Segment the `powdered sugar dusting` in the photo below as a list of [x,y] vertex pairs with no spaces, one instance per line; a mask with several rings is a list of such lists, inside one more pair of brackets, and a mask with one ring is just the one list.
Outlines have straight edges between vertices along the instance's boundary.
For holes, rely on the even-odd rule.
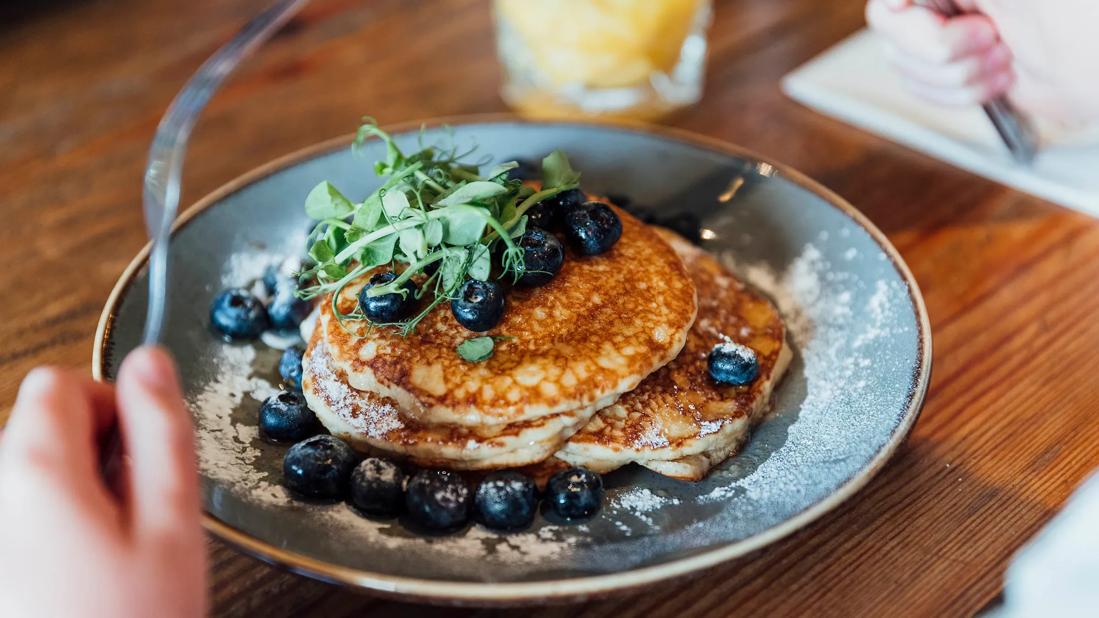
[[[218,355],[208,360],[213,366],[212,377],[201,391],[189,395],[187,401],[195,416],[198,432],[198,455],[200,470],[206,476],[236,487],[257,488],[267,475],[253,465],[261,453],[251,445],[258,435],[256,423],[242,423],[234,420],[233,415],[247,396],[259,402],[279,391],[268,380],[253,376],[253,363],[257,354],[252,346],[222,343]],[[257,495],[270,496],[269,488],[262,488]]]
[[753,362],[756,358],[755,352],[750,348],[744,345],[731,341],[726,335],[722,342],[714,346],[714,350],[727,355],[735,355],[745,362]]
[[[818,247],[811,243],[806,245],[784,272],[778,273],[765,264],[737,264],[731,256],[724,256],[726,263],[773,299],[786,321],[789,335],[802,357],[807,391],[797,413],[797,421],[789,427],[787,441],[751,474],[728,484],[719,486],[700,498],[703,502],[722,501],[744,490],[750,498],[774,497],[780,492],[793,493],[796,500],[797,475],[817,463],[839,455],[833,445],[849,443],[860,418],[869,418],[881,410],[876,391],[869,390],[879,361],[866,350],[871,344],[907,330],[894,327],[897,308],[908,291],[901,282],[883,279],[868,282],[849,272],[835,270]],[[858,291],[868,288],[873,291],[863,301]],[[836,414],[836,409],[844,409],[845,415]]]
[[606,516],[613,518],[617,528],[624,531],[632,531],[632,527],[624,520],[623,516],[639,520],[651,528],[655,523],[649,514],[667,506],[677,505],[681,503],[681,499],[668,495],[660,495],[645,487],[629,487],[610,497],[606,510]]
[[340,418],[355,430],[373,438],[382,438],[390,432],[404,428],[397,407],[386,400],[374,399],[369,400],[354,392],[345,380],[340,379],[332,368],[332,360],[327,346],[321,341],[311,349],[308,364],[309,370],[313,375],[313,383],[322,398]]
[[231,255],[223,267],[221,281],[222,287],[249,287],[260,280],[267,269],[282,263],[284,258],[268,252],[258,251],[239,252]]

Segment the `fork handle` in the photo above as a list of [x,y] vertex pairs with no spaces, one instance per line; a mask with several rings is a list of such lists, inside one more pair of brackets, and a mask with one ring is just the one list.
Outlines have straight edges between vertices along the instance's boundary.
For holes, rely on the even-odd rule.
[[178,210],[182,167],[190,134],[200,114],[226,77],[249,55],[273,34],[309,0],[278,0],[250,21],[227,43],[206,60],[175,97],[159,124],[150,148],[144,180],[143,205],[147,230],[152,243],[149,264],[149,295],[143,339],[144,344],[157,344],[163,326],[167,289],[167,252],[171,227]]

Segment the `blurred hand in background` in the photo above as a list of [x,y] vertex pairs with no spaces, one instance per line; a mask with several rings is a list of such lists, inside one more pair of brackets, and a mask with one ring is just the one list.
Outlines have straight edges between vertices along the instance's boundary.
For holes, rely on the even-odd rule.
[[1096,28],[1099,23],[1099,2],[1084,0],[957,0],[958,7],[967,14],[947,19],[911,0],[869,0],[866,13],[870,27],[887,38],[889,58],[911,90],[934,103],[971,106],[1007,93],[1020,108],[1040,118],[1067,124],[1099,121],[1099,43]]
[[[159,348],[142,348],[129,355],[121,368],[116,386],[96,382],[87,377],[64,369],[42,368],[32,371],[23,382],[10,419],[0,438],[0,588],[0,616],[101,617],[199,617],[205,613],[205,553],[191,420],[183,404],[174,362]],[[101,475],[99,441],[116,420],[123,437],[125,462],[115,486],[109,487]]]

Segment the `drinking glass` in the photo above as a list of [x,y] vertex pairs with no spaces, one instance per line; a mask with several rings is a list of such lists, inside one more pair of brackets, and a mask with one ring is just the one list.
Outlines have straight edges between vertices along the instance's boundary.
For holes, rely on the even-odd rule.
[[505,74],[501,93],[506,102],[523,114],[536,117],[586,116],[650,119],[695,102],[701,97],[706,51],[706,33],[711,17],[711,0],[494,0],[498,54]]

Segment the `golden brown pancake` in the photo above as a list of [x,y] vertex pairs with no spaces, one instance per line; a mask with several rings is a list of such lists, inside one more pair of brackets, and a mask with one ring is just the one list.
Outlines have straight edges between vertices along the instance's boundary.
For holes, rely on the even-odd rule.
[[[605,472],[633,461],[674,478],[699,480],[714,466],[737,451],[753,425],[768,409],[772,388],[781,378],[791,357],[781,316],[771,303],[736,279],[712,256],[670,232],[660,230],[683,260],[699,292],[698,317],[679,356],[644,380],[636,389],[623,395],[617,402],[598,412],[586,426],[576,433],[556,456],[575,465],[583,465]],[[758,378],[748,386],[719,385],[708,375],[707,356],[715,344],[730,340],[747,346],[756,351],[760,368]]]
[[[680,258],[664,238],[631,216],[618,210],[624,228],[620,240],[603,255],[584,257],[568,251],[560,273],[544,287],[513,289],[508,294],[504,318],[488,335],[510,337],[497,342],[493,356],[484,362],[470,363],[457,355],[457,345],[477,335],[457,324],[446,303],[434,309],[407,338],[390,328],[376,328],[363,321],[347,321],[347,331],[337,326],[330,303],[322,301],[321,320],[332,325],[327,330],[327,344],[337,368],[344,372],[351,387],[392,398],[404,414],[422,423],[480,427],[515,423],[609,404],[679,353],[697,311],[695,288]],[[345,289],[339,300],[341,312],[351,312],[367,275]]]
[[385,397],[353,389],[347,384],[345,375],[333,366],[322,328],[317,328],[306,352],[303,367],[303,391],[311,408],[329,431],[363,452],[380,452],[424,466],[468,470],[522,466],[542,461],[558,449],[570,435],[590,418],[595,409],[563,413],[518,423],[477,428],[448,425],[427,426],[403,416],[394,401]]

